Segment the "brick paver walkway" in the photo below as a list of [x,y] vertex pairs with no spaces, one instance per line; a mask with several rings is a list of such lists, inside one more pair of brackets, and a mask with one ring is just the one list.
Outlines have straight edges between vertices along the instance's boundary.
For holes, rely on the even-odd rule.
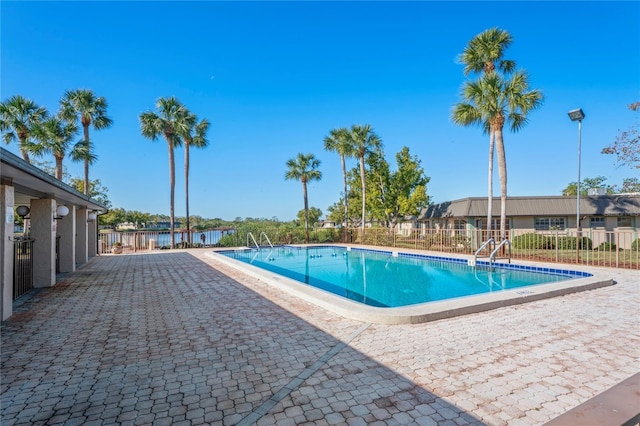
[[296,424],[439,424],[540,425],[640,371],[640,272],[608,269],[619,283],[610,287],[456,318],[416,325],[374,325],[341,318],[272,288],[204,255],[203,249],[135,255],[108,255],[95,258],[76,272],[59,278],[57,286],[40,291],[25,301],[1,327],[1,425],[37,424],[166,424],[277,425]]

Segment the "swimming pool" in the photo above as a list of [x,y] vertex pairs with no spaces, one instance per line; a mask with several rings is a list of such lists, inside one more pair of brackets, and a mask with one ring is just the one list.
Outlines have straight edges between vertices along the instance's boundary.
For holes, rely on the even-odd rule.
[[212,254],[215,258],[229,260],[232,265],[252,273],[281,288],[348,317],[386,323],[419,322],[536,300],[544,293],[545,297],[605,285],[614,284],[612,280],[594,280],[592,274],[574,270],[510,264],[495,264],[491,272],[484,262],[479,262],[478,269],[467,265],[468,258],[454,258],[407,252],[400,252],[358,247],[333,245],[329,246],[288,246],[260,249],[222,250]]

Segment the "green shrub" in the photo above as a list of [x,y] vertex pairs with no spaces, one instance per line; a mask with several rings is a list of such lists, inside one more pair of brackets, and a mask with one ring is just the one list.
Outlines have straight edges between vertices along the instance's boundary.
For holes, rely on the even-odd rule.
[[598,246],[597,249],[597,250],[604,251],[616,251],[617,249],[617,247],[615,243],[609,242],[604,242]]
[[217,244],[222,247],[235,247],[239,246],[238,239],[236,233],[227,233],[220,238]]
[[527,233],[513,238],[511,244],[514,249],[527,249],[531,250],[548,249],[554,249],[555,237],[553,237],[532,233]]
[[317,243],[330,243],[338,241],[340,237],[340,229],[319,229],[314,233],[317,234]]
[[578,248],[585,250],[592,250],[593,246],[592,240],[587,237],[580,237],[579,239],[576,237],[562,236],[564,237],[558,237],[557,244],[557,248],[561,250],[575,250]]

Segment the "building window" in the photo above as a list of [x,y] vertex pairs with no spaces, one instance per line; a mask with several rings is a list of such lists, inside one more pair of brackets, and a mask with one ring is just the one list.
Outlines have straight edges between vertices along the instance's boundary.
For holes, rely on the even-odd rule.
[[534,219],[534,229],[539,231],[550,230],[566,230],[565,218],[561,217],[539,217]]
[[630,216],[622,216],[617,218],[617,227],[632,227],[632,217]]
[[590,227],[592,228],[596,228],[605,227],[605,218],[603,217],[591,217],[590,220]]
[[454,229],[457,230],[465,230],[466,228],[467,223],[466,220],[454,220]]
[[[480,229],[486,230],[487,228],[487,220],[488,219],[484,218],[483,219],[479,220],[481,219],[476,220],[476,227]],[[500,228],[500,220],[499,218],[497,219],[493,219],[492,222],[492,230],[499,230]],[[505,226],[506,231],[511,229],[511,222],[510,218],[507,218]]]

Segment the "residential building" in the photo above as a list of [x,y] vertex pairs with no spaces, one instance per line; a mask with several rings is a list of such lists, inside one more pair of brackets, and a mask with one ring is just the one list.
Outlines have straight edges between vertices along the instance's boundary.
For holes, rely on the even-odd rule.
[[[580,219],[581,235],[592,239],[594,246],[606,242],[615,243],[621,248],[629,248],[633,241],[639,237],[640,219],[640,193],[631,194],[601,195],[580,196]],[[563,233],[576,236],[577,196],[509,196],[507,200],[506,208],[507,228],[512,237],[526,233]],[[415,222],[415,227],[423,230],[432,229],[445,229],[465,231],[469,234],[487,229],[487,211],[488,203],[486,197],[471,197],[433,205],[423,209]],[[492,230],[500,230],[500,197],[495,197],[492,206]]]

